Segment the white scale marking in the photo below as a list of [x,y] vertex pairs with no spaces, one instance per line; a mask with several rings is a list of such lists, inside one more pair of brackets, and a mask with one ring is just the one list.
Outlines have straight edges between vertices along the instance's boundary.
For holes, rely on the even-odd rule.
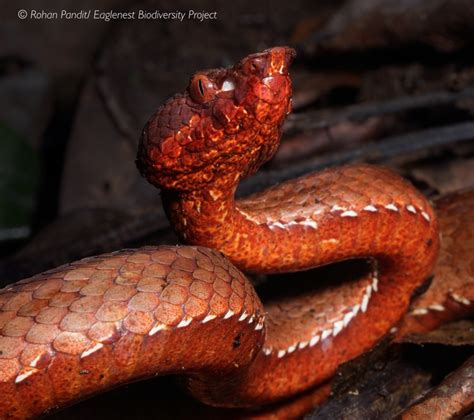
[[332,330],[328,329],[327,330],[323,330],[322,334],[321,335],[321,341],[324,340],[332,334]]
[[393,203],[389,203],[391,204],[385,205],[385,207],[386,209],[397,212],[399,211],[398,207]]
[[341,217],[357,217],[358,215],[358,213],[352,210],[347,210],[340,214]]
[[102,347],[103,349],[103,344],[101,343],[97,343],[97,344],[90,348],[82,352],[81,356],[80,357],[81,359],[88,356],[101,349]]
[[30,366],[32,367],[36,367],[43,354],[40,354],[37,356],[31,361]]
[[300,225],[306,226],[313,227],[311,228],[317,229],[318,226],[316,222],[311,219],[307,219],[299,223],[302,224]]
[[277,354],[278,359],[279,358],[281,358],[286,354],[286,350],[279,350]]
[[352,319],[355,316],[353,312],[349,312],[344,315],[343,322],[344,327],[346,327]]
[[367,205],[367,206],[363,208],[363,210],[371,212],[376,212],[378,211],[376,207],[372,205]]
[[360,307],[362,312],[365,313],[367,309],[369,298],[369,296],[368,295],[364,295],[362,300],[361,307]]
[[234,314],[235,313],[231,310],[228,310],[224,316],[224,319],[227,319],[233,316]]
[[[311,219],[307,219],[299,222],[291,221],[287,223],[283,223],[279,221],[275,222],[267,221],[266,223],[269,228],[273,230],[275,228],[286,229],[290,227],[295,225],[308,226],[317,230],[318,226],[318,223]],[[331,206],[330,212],[342,211],[340,217],[357,217],[358,213],[353,210],[348,210],[347,208],[337,205]],[[391,203],[384,206],[387,209],[392,211],[399,212],[399,208],[393,203]],[[376,212],[379,210],[373,205],[367,205],[362,209],[369,212]],[[242,210],[238,209],[241,214],[248,220],[258,224],[253,218]],[[414,214],[418,213],[413,205],[406,205],[406,210]],[[422,216],[429,222],[431,220],[429,216],[426,212],[422,212]],[[210,193],[216,201],[214,194]],[[322,212],[319,211],[314,214]]]
[[455,293],[451,293],[451,295],[452,299],[459,303],[461,303],[465,305],[469,305],[471,304],[470,300]]
[[278,227],[285,230],[286,226],[279,222],[274,222],[269,225],[270,229],[273,229],[274,227]]
[[430,305],[428,308],[435,311],[440,311],[440,312],[445,310],[444,306],[440,304],[432,304],[434,305]]
[[295,351],[297,347],[297,344],[296,344],[289,346],[287,350],[287,353],[291,353]]
[[302,341],[304,342],[300,342],[298,346],[299,349],[303,349],[308,346],[309,342],[307,341]]
[[200,322],[205,323],[206,323],[216,318],[216,315],[212,314],[209,314]]
[[320,339],[320,335],[316,335],[312,337],[309,343],[309,346],[312,347],[318,343]]
[[333,332],[333,336],[337,336],[342,330],[344,327],[344,322],[342,321],[336,321],[334,324]]
[[378,291],[378,277],[376,276],[373,278],[372,287],[375,293],[376,292]]
[[162,324],[157,324],[151,329],[148,335],[151,336],[155,335],[155,334],[161,330],[163,330],[167,328],[166,325]]
[[21,382],[30,376],[38,370],[34,369],[31,369],[33,370],[29,370],[23,373],[18,375],[15,380],[15,383],[19,383]]
[[336,205],[334,205],[330,210],[330,212],[342,211],[346,211],[347,209],[343,207]]
[[361,305],[357,304],[353,307],[352,311],[354,315],[355,316],[356,316],[360,308],[360,306]]
[[263,351],[264,354],[268,356],[269,355],[272,353],[272,348],[264,348]]
[[193,318],[186,318],[182,320],[177,326],[177,328],[182,328],[187,326],[192,322]]
[[248,323],[250,324],[253,323],[254,319],[255,319],[255,315],[252,315],[249,319]]
[[256,220],[252,218],[249,214],[239,208],[236,209],[244,216],[244,218],[252,222],[253,223],[258,224]]
[[261,330],[263,327],[264,323],[264,319],[262,318],[257,324],[255,328],[255,330]]
[[238,319],[238,321],[242,321],[246,319],[248,315],[245,311],[244,311]]
[[411,314],[416,316],[425,315],[428,313],[428,310],[424,308],[417,308],[412,311]]

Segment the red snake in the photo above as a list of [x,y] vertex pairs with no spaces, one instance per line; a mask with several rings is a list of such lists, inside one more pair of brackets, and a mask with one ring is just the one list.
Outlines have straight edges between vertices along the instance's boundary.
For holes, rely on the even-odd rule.
[[[180,374],[192,394],[207,404],[229,407],[255,407],[282,399],[327,382],[342,363],[373,347],[407,312],[413,292],[432,273],[439,249],[439,221],[428,200],[407,182],[388,169],[366,165],[335,168],[301,177],[239,201],[234,196],[238,183],[272,157],[278,146],[284,120],[291,108],[291,82],[288,69],[295,52],[282,46],[249,56],[230,68],[197,72],[186,91],[169,99],[147,123],[139,147],[137,163],[142,174],[160,189],[168,217],[182,240],[193,246],[163,246],[120,251],[86,259],[39,274],[0,291],[0,418],[29,418],[127,382],[157,375]],[[365,269],[352,269],[353,279],[346,281],[326,282],[324,287],[298,293],[282,287],[262,303],[253,286],[239,270],[256,273],[273,273],[304,270],[348,259],[366,260]],[[429,302],[418,301],[413,314],[405,318],[401,328],[404,333],[433,326],[471,310],[472,286],[451,279],[450,286],[433,284]],[[456,220],[465,220],[470,236],[473,232],[474,196],[468,194],[441,203],[441,224],[447,237],[451,239]],[[443,241],[442,255],[445,260],[451,258],[455,242]],[[469,255],[470,242],[464,243],[464,255]],[[452,259],[440,267],[444,270],[453,264]]]

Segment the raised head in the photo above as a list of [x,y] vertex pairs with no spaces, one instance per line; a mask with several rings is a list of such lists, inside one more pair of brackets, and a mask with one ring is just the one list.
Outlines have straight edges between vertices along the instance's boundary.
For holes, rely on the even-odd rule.
[[222,177],[231,177],[235,180],[253,173],[276,152],[281,134],[281,127],[286,116],[290,112],[292,88],[288,70],[295,53],[293,49],[286,47],[276,47],[256,54],[249,55],[233,66],[228,68],[200,71],[194,75],[185,91],[170,98],[151,118],[144,129],[137,154],[137,165],[141,173],[155,186],[168,190],[189,191],[202,188]]

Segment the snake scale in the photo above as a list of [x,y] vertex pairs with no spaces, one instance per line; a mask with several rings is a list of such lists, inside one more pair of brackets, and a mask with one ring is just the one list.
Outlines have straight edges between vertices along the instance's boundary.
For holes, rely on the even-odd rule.
[[[0,291],[0,418],[31,418],[125,383],[157,375],[180,375],[193,396],[210,405],[229,407],[255,407],[278,401],[329,381],[340,364],[370,349],[397,324],[403,333],[434,328],[444,321],[472,313],[472,256],[474,229],[474,194],[464,193],[441,200],[437,214],[428,200],[404,179],[387,169],[366,164],[334,168],[292,180],[241,200],[233,198],[240,180],[250,175],[273,156],[278,147],[284,119],[291,110],[291,82],[288,70],[295,51],[286,47],[277,47],[246,57],[231,68],[196,72],[185,92],[172,96],[151,118],[143,131],[136,162],[143,176],[160,189],[168,217],[185,246],[145,247],[86,258],[10,285]],[[327,283],[322,287],[291,294],[288,288],[263,301],[242,272],[265,274],[300,271],[356,258],[365,266],[350,273],[352,278]],[[440,247],[440,225],[443,232],[440,257],[432,287],[414,303],[407,316],[412,293],[432,274]],[[454,235],[465,235],[465,241],[454,241]]]

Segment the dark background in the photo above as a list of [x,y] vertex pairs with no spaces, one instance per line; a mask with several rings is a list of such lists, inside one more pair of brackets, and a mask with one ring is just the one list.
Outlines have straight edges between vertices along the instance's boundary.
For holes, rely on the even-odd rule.
[[[36,1],[2,2],[0,21],[0,254],[0,278],[3,285],[59,264],[106,251],[145,244],[177,243],[164,216],[157,191],[139,176],[134,164],[136,146],[142,127],[154,110],[171,94],[184,89],[191,75],[198,69],[230,65],[245,55],[276,45],[295,46],[299,54],[292,70],[294,85],[294,113],[287,121],[283,143],[275,159],[241,187],[240,194],[250,193],[265,186],[322,167],[357,161],[368,161],[392,166],[432,197],[474,184],[474,53],[474,10],[471,0],[224,1],[151,1],[140,3],[131,0],[63,1]],[[170,11],[204,10],[217,13],[217,21],[151,21],[37,20],[17,18],[19,9],[55,11],[80,9]],[[154,391],[140,384],[127,394],[109,394],[93,406],[90,402],[68,412],[68,416],[100,416],[112,409],[113,418],[150,415],[150,406],[135,413],[136,401],[154,401]],[[176,416],[176,407],[168,412]]]

